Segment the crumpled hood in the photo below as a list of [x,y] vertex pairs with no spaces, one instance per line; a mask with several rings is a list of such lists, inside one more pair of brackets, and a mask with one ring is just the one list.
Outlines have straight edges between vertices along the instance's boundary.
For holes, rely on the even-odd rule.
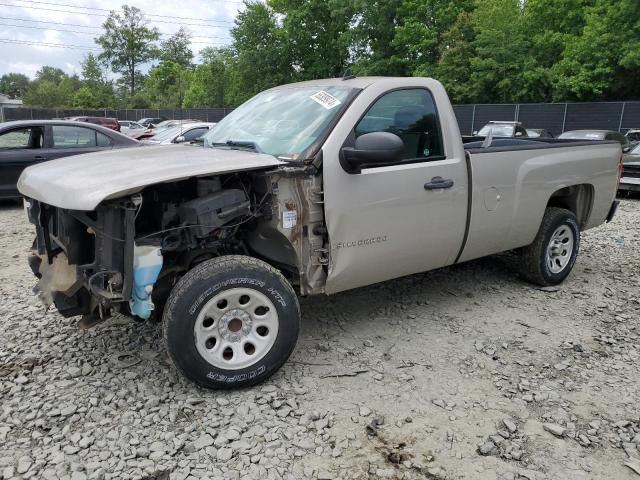
[[269,155],[239,150],[230,150],[178,145],[163,145],[126,148],[73,156],[46,162],[26,168],[18,180],[18,189],[22,195],[61,208],[75,210],[92,210],[105,199],[114,198],[136,192],[149,185],[171,181],[176,181],[195,176],[204,176],[277,166],[284,163]]

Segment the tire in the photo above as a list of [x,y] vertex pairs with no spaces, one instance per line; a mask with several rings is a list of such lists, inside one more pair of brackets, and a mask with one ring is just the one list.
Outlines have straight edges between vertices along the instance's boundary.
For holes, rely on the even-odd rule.
[[521,276],[526,280],[532,283],[543,286],[550,286],[559,284],[566,278],[574,267],[580,244],[580,229],[576,217],[570,210],[550,206],[545,212],[539,231],[533,243],[521,250]]
[[294,290],[281,273],[263,261],[244,256],[223,256],[199,264],[180,279],[169,295],[163,314],[163,333],[168,352],[176,368],[197,384],[210,389],[228,389],[255,385],[267,379],[285,363],[295,347],[300,327],[300,309]]

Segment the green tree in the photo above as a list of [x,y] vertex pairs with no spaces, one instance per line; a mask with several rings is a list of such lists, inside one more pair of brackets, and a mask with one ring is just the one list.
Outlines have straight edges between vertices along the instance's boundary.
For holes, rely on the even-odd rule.
[[220,107],[232,104],[232,100],[225,97],[226,90],[231,86],[228,78],[228,74],[234,66],[234,60],[233,53],[229,49],[208,47],[199,53],[202,59],[202,64],[196,66],[194,70],[189,88],[185,94],[183,105],[186,107],[202,107],[207,106],[216,107]]
[[562,98],[580,100],[598,100],[636,98],[640,95],[640,86],[636,79],[640,77],[640,13],[637,0],[596,0],[594,4],[586,7],[584,17],[584,27],[579,34],[568,37],[561,60],[554,68],[554,84],[556,91],[556,98]]
[[286,40],[286,52],[294,60],[296,69],[296,77],[302,79],[309,79],[342,76],[349,62],[351,38],[350,26],[356,12],[352,0],[270,0],[268,3],[276,14],[282,18],[282,26],[279,30],[280,36]]
[[191,41],[191,35],[182,26],[178,31],[166,40],[161,42],[160,52],[159,57],[162,62],[173,62],[185,67],[189,66],[193,59],[193,54],[190,47]]
[[0,79],[0,93],[9,96],[9,98],[16,98],[20,99],[24,97],[31,83],[30,79],[25,74],[11,72],[3,75]]
[[[411,71],[418,74],[432,76],[446,46],[444,38],[458,19],[460,13],[472,10],[472,1],[432,0],[403,0],[399,6],[400,24],[397,28],[393,42],[397,50],[403,53]],[[449,41],[457,38],[449,35]]]
[[159,38],[159,31],[155,28],[149,28],[142,11],[133,6],[123,5],[121,14],[112,10],[103,25],[104,33],[94,40],[103,50],[98,59],[108,63],[114,73],[120,73],[128,84],[131,97],[135,94],[140,65],[150,61],[158,57],[158,49],[156,43]]
[[472,72],[469,81],[469,88],[478,101],[507,103],[524,99],[523,90],[522,75],[529,62],[530,41],[525,37],[523,7],[520,0],[484,0],[478,3],[473,15],[474,28],[476,33],[474,44],[476,55],[470,61]]
[[456,20],[449,30],[442,35],[441,55],[435,68],[435,73],[423,71],[423,67],[416,70],[416,75],[432,75],[443,83],[452,102],[465,103],[475,101],[475,95],[469,89],[471,73],[471,59],[475,57],[476,51],[474,46],[476,33],[473,22],[473,15],[468,12],[460,12]]
[[359,75],[383,75],[398,76],[409,75],[411,70],[406,57],[394,41],[397,27],[400,21],[400,6],[403,0],[357,0],[356,7],[356,15],[357,21],[350,31],[351,41],[351,60],[353,64],[353,72]]
[[261,91],[274,86],[293,81],[295,77],[294,59],[289,48],[288,41],[282,29],[278,24],[275,11],[268,5],[260,2],[246,4],[245,10],[239,13],[235,21],[235,25],[232,31],[234,49],[237,51],[237,64],[238,72],[237,79],[240,95],[238,100],[243,101]]
[[191,71],[177,63],[169,61],[165,61],[152,68],[144,82],[144,91],[152,106],[158,108],[172,108],[181,107],[185,93],[188,89],[191,78]]
[[90,85],[95,86],[103,83],[103,75],[102,70],[98,61],[96,57],[90,52],[81,63],[82,78],[84,82]]
[[73,91],[69,89],[69,85],[66,81],[63,88],[48,80],[35,80],[25,95],[23,101],[25,105],[42,107],[47,108],[60,107],[64,107],[72,105]]
[[88,86],[84,85],[73,95],[73,107],[78,108],[99,108],[104,107],[100,98],[96,91]]
[[47,81],[52,83],[58,85],[66,75],[62,69],[56,67],[46,66],[42,66],[36,73],[36,79],[38,80]]

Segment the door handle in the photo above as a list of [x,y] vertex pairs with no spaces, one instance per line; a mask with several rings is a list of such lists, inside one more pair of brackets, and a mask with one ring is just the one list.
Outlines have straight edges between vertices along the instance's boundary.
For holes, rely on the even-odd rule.
[[444,179],[441,177],[437,176],[432,178],[430,182],[424,184],[425,190],[430,190],[447,189],[453,187],[454,183],[453,179]]
[[36,155],[32,158],[37,161],[42,161],[46,160],[46,157],[40,155]]

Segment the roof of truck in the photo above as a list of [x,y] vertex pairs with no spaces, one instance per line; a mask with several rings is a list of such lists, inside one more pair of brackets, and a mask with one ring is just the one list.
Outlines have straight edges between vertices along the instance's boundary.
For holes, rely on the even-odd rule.
[[306,81],[282,85],[274,88],[274,89],[295,86],[305,87],[306,86],[343,86],[363,89],[379,81],[400,80],[406,80],[406,77],[396,77],[372,76],[366,77],[352,77],[344,78],[340,77],[336,78],[329,78]]

